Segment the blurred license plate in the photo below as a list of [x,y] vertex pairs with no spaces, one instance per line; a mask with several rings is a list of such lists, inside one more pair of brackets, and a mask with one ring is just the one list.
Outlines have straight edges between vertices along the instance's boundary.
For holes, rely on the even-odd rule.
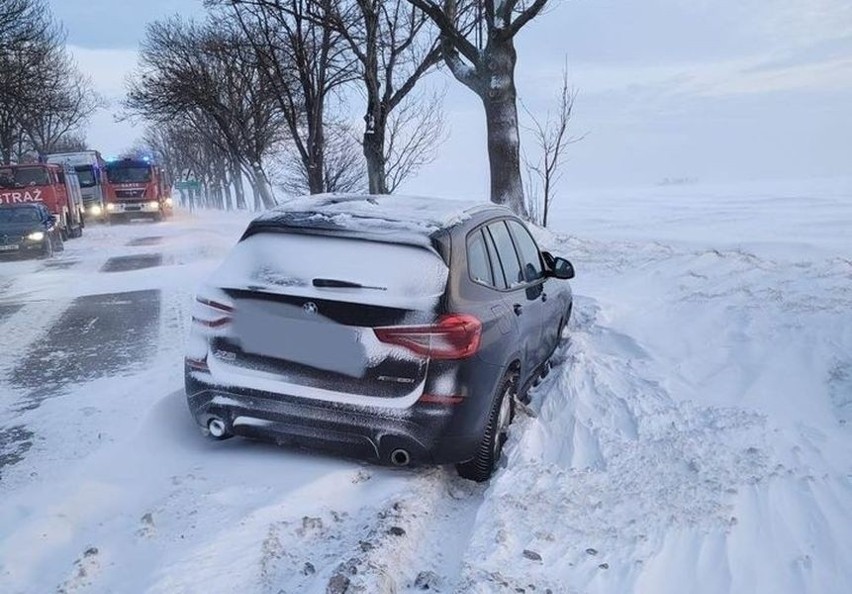
[[13,245],[0,245],[0,251],[12,251],[17,250],[19,249],[19,245],[15,244],[11,244]]
[[234,332],[244,352],[293,362],[324,370],[337,372],[354,377],[363,377],[367,360],[365,350],[359,339],[358,329],[335,323],[321,317],[315,320],[289,317],[284,312],[286,306],[282,308],[282,314],[277,314],[266,304],[260,306],[243,302],[237,304],[234,320]]

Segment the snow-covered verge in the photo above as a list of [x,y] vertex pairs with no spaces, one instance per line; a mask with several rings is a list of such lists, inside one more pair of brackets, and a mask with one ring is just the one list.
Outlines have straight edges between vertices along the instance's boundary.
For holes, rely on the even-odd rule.
[[[451,469],[394,470],[242,440],[207,442],[190,420],[181,391],[181,353],[193,288],[222,258],[247,221],[220,215],[186,216],[162,225],[89,229],[60,259],[68,268],[21,261],[0,265],[0,332],[10,345],[0,355],[0,459],[6,442],[19,444],[18,461],[0,469],[0,592],[405,592],[822,592],[852,592],[852,182],[848,180],[721,188],[687,187],[566,196],[555,212],[554,235],[541,235],[549,248],[574,262],[576,303],[569,344],[556,355],[560,364],[533,393],[531,412],[518,414],[501,468],[488,486],[457,479]],[[55,364],[48,360],[27,363],[89,296],[110,293],[143,303],[154,290],[160,309],[128,325],[127,348],[141,363],[94,376],[80,372],[75,382],[46,390],[21,374]],[[109,257],[161,254],[158,267],[110,273],[99,272]],[[81,329],[80,343],[97,334],[100,319]],[[157,326],[152,338],[137,336],[145,320]]]
[[532,402],[537,417],[523,419],[514,430],[507,467],[493,482],[480,509],[465,568],[463,590],[489,592],[495,583],[560,592],[852,592],[852,184],[841,180],[819,194],[809,193],[807,187],[719,188],[661,189],[653,193],[583,197],[561,211],[556,230],[593,229],[593,237],[574,234],[548,238],[554,250],[570,255],[578,268],[576,315],[562,367],[539,387]]

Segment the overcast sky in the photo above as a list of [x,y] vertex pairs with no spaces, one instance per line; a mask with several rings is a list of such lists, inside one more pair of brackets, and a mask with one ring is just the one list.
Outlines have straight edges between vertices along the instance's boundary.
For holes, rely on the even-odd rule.
[[[573,85],[579,90],[573,127],[586,138],[572,146],[563,191],[590,186],[652,185],[666,178],[695,178],[708,182],[771,178],[852,175],[852,3],[848,0],[556,0],[550,10],[519,34],[517,78],[520,96],[531,111],[541,114],[556,98],[562,65],[567,62]],[[145,23],[178,12],[188,16],[202,14],[201,0],[50,0],[54,12],[68,29],[68,42],[81,67],[92,76],[98,88],[113,101],[123,94],[123,80],[135,65],[137,44],[144,33]],[[484,196],[488,188],[483,113],[476,97],[441,71],[430,78],[429,86],[446,87],[446,110],[450,134],[439,159],[408,184],[407,191],[424,194]],[[90,144],[109,156],[131,144],[138,132],[128,123],[116,123],[110,111],[96,116],[88,133]]]

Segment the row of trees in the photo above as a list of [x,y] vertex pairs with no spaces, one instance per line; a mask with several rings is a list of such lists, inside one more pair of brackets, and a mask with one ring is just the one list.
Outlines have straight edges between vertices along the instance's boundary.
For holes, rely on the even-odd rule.
[[[145,139],[160,160],[173,163],[173,170],[200,180],[227,196],[233,191],[237,206],[245,205],[245,194],[240,186],[243,175],[250,182],[258,206],[272,205],[271,181],[275,180],[292,194],[364,190],[374,193],[389,193],[434,157],[437,144],[444,137],[440,97],[421,98],[413,93],[417,81],[436,65],[440,52],[424,18],[403,0],[322,4],[308,0],[279,1],[210,1],[211,10],[203,23],[172,18],[150,24],[140,48],[140,67],[131,81],[125,105],[128,113],[151,122]],[[364,129],[360,134],[353,128],[346,108],[354,97],[365,97]]]
[[[388,194],[431,159],[444,135],[440,100],[419,90],[418,81],[441,65],[482,100],[487,127],[492,201],[507,205],[523,216],[531,213],[524,196],[515,75],[517,34],[543,10],[548,0],[323,0],[205,0],[208,12],[203,23],[174,18],[152,23],[141,46],[139,70],[131,80],[126,104],[127,112],[152,124],[146,140],[161,160],[174,164],[174,170],[199,179],[242,207],[247,202],[240,179],[249,179],[257,207],[274,203],[270,187],[274,180],[289,191],[313,193],[360,190]],[[542,168],[531,165],[529,171],[546,173],[544,205],[551,186],[553,162],[550,154]],[[360,104],[364,123],[359,131],[352,123],[352,104]],[[552,136],[547,123],[536,122],[540,130],[536,143]],[[555,138],[561,152],[567,122]]]
[[43,0],[0,0],[0,160],[5,164],[36,159],[40,154],[80,148],[85,144],[84,127],[94,111],[104,105],[104,101],[93,89],[91,81],[79,71],[65,48],[65,33],[60,24],[56,22]]

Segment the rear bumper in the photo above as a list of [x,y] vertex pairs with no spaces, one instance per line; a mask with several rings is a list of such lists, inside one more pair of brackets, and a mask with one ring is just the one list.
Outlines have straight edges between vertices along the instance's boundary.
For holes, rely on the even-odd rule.
[[203,375],[187,368],[185,374],[188,405],[197,423],[204,429],[213,417],[222,419],[230,432],[236,435],[333,452],[339,455],[391,465],[391,454],[398,449],[404,449],[408,454],[412,464],[445,464],[466,461],[474,456],[481,437],[479,427],[461,427],[471,415],[465,413],[464,408],[471,405],[442,405],[418,404],[406,409],[368,408],[306,399],[242,388],[214,386],[200,380]]

